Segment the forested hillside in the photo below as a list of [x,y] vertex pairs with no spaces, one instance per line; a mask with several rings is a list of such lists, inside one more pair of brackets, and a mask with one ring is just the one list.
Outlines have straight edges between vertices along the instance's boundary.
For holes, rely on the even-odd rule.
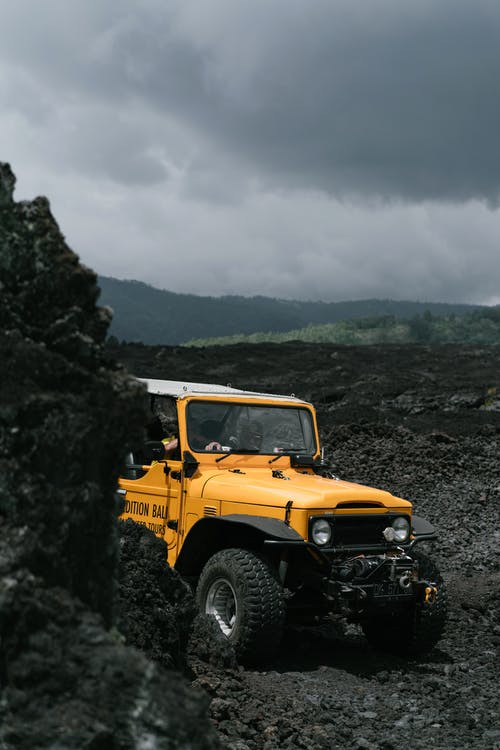
[[[138,281],[126,281],[105,277],[99,277],[101,292],[100,303],[112,307],[114,314],[109,334],[121,341],[135,341],[147,344],[181,344],[191,340],[239,335],[239,337],[260,332],[284,333],[297,330],[345,321],[363,319],[412,319],[427,312],[433,316],[450,315],[460,316],[477,308],[469,305],[386,300],[347,301],[331,303],[304,301],[283,300],[258,296],[249,298],[240,296],[206,297],[160,290]],[[349,326],[346,334],[329,340],[342,342],[342,336],[352,337]],[[359,325],[360,332],[372,326],[361,321]],[[376,323],[375,328],[387,328],[387,324]],[[300,336],[318,335],[310,330]],[[259,340],[270,340],[267,333],[265,339],[259,334]],[[364,344],[365,332],[359,341]],[[319,336],[332,334],[327,331]],[[312,338],[305,340],[323,340]]]
[[442,344],[455,343],[500,344],[500,307],[478,309],[460,316],[455,314],[445,315],[433,315],[429,311],[407,320],[393,316],[386,316],[362,318],[321,325],[310,325],[303,328],[280,333],[274,332],[260,332],[248,335],[238,335],[191,340],[187,345],[194,346],[226,345],[240,343],[249,343],[256,344],[265,342],[280,343],[291,341],[301,341],[311,343],[350,344]]

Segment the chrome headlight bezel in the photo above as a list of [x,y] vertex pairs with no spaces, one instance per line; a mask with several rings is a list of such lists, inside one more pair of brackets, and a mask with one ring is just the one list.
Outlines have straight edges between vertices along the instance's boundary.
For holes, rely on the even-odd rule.
[[328,520],[322,517],[311,520],[310,527],[310,537],[314,544],[320,547],[324,547],[328,545],[332,538],[332,527]]
[[410,536],[411,527],[409,517],[401,515],[393,519],[391,523],[391,526],[394,531],[394,541],[398,543],[403,543],[407,542]]

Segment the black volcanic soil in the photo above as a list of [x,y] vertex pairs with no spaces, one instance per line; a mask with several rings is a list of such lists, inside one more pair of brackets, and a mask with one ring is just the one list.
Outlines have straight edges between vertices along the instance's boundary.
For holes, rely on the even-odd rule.
[[425,658],[407,661],[377,654],[370,649],[357,628],[336,623],[319,631],[298,629],[287,634],[280,653],[264,670],[235,669],[226,658],[226,668],[217,667],[217,658],[194,662],[194,683],[211,694],[211,717],[225,746],[235,750],[285,748],[343,748],[347,750],[389,750],[401,747],[452,749],[459,748],[500,749],[498,647],[500,643],[499,594],[500,494],[500,349],[495,347],[344,347],[289,344],[192,349],[122,345],[108,350],[135,375],[231,384],[236,387],[296,394],[317,404],[323,440],[336,471],[342,478],[383,487],[414,502],[416,511],[438,526],[441,538],[429,550],[443,571],[449,589],[450,611],[448,630],[437,648]]

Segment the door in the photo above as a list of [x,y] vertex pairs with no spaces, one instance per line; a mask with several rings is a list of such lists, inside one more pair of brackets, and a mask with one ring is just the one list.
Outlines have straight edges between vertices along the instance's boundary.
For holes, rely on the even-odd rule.
[[146,471],[129,471],[127,477],[121,477],[119,481],[120,489],[125,490],[124,501],[124,510],[120,517],[124,520],[130,518],[136,522],[145,526],[159,537],[165,539],[168,549],[168,562],[173,566],[177,553],[177,526],[179,522],[179,518],[182,487],[182,461],[177,461],[155,462]]

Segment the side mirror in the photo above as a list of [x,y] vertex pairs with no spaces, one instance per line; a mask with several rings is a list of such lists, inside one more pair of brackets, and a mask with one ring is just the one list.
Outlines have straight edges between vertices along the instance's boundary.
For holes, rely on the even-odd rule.
[[195,473],[198,467],[199,463],[189,451],[185,450],[183,456],[183,466],[184,474],[186,478],[191,478]]
[[154,461],[159,461],[165,458],[165,447],[162,441],[147,441],[144,446],[144,456],[146,464],[150,464]]

